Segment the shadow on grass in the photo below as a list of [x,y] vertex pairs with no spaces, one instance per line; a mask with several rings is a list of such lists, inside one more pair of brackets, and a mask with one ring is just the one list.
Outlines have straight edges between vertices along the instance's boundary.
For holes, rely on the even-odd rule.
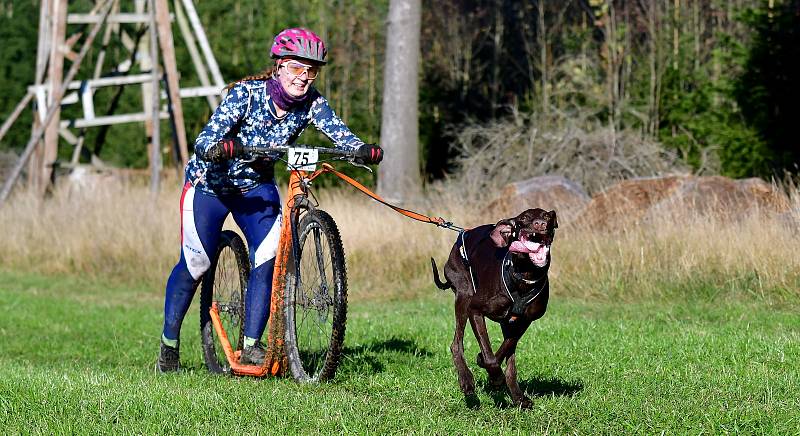
[[394,337],[388,339],[375,341],[355,347],[345,347],[343,351],[343,358],[341,363],[340,372],[345,373],[351,372],[370,373],[375,374],[385,371],[385,364],[393,358],[386,356],[380,354],[399,353],[421,358],[426,358],[432,355],[430,351],[419,347],[414,340]]
[[529,395],[535,397],[564,396],[573,397],[584,388],[582,381],[572,381],[568,382],[555,378],[549,378],[535,377],[530,379],[519,382],[520,388]]
[[[523,380],[519,381],[519,385],[525,395],[533,399],[545,397],[573,397],[583,389],[583,383],[579,381],[572,381],[568,382],[557,378],[545,378],[537,376],[527,380]],[[509,392],[505,385],[499,386],[494,386],[485,379],[479,383],[482,388],[493,400],[495,407],[502,408],[516,407],[511,400]],[[464,399],[469,407],[474,408],[469,399]]]

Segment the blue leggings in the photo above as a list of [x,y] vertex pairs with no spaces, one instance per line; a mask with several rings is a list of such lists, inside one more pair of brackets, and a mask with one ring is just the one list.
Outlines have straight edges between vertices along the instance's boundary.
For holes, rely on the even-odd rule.
[[201,277],[210,267],[210,259],[215,253],[225,219],[230,212],[244,234],[249,248],[250,261],[252,266],[245,305],[245,336],[259,339],[264,331],[269,314],[274,262],[278,246],[281,223],[281,204],[276,184],[264,184],[243,194],[219,196],[210,195],[196,189],[187,181],[181,197],[181,252],[180,259],[173,269],[166,286],[163,335],[170,340],[179,339],[181,325]]

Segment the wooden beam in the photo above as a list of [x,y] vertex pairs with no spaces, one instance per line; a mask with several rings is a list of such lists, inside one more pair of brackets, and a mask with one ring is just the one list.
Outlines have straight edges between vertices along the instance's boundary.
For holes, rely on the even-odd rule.
[[[140,13],[148,12],[150,20],[147,24],[147,32],[139,35],[136,61],[141,71],[150,71],[140,87],[142,103],[142,110],[144,117],[143,123],[145,132],[146,154],[148,161],[148,167],[152,175],[153,157],[153,125],[159,122],[159,118],[153,116],[153,86],[160,87],[160,76],[157,63],[154,68],[152,60],[154,56],[157,62],[158,54],[157,44],[150,39],[157,37],[154,21],[155,14],[149,0],[135,0],[135,12]],[[136,29],[140,31],[144,29]]]
[[[101,48],[98,54],[95,66],[93,77],[95,79],[101,78],[102,71],[104,64],[107,49],[110,42],[110,38],[113,32],[114,26],[107,25],[105,29],[101,44]],[[119,11],[119,1],[115,1],[112,7],[112,14]]]
[[[39,36],[37,47],[36,67],[34,84],[38,85],[43,83],[47,68],[50,50],[50,38],[52,27],[50,23],[52,4],[52,0],[42,0],[40,4],[40,12],[38,32]],[[40,173],[42,156],[44,146],[36,147],[34,155],[29,162],[27,175],[28,181],[31,185],[35,184],[40,178]],[[38,103],[34,106],[40,110],[34,112],[33,117],[32,133],[39,127],[46,113],[46,102],[44,90],[36,96]]]
[[183,5],[201,48],[204,55],[215,84],[221,88],[226,85],[222,77],[220,70],[210,46],[195,8],[193,4],[192,0],[182,0]]
[[51,164],[56,160],[58,153],[60,103],[63,93],[59,95],[55,91],[61,88],[63,79],[64,55],[63,47],[65,43],[66,19],[68,0],[55,0],[52,4],[52,15],[53,19],[52,26],[50,59],[49,60],[48,81],[51,91],[47,101],[49,109],[53,110],[53,116],[54,122],[47,126],[44,133],[44,148],[42,157],[38,163],[41,173],[38,181],[34,181],[37,190],[43,194],[50,183],[53,168]]
[[81,134],[78,137],[74,147],[70,164],[74,166],[75,165],[79,164],[80,155],[85,140],[85,136],[81,130]]
[[[151,100],[152,108],[151,112],[152,116],[152,131],[150,155],[150,173],[151,179],[150,188],[151,192],[154,196],[160,191],[160,175],[162,164],[160,145],[160,121],[158,116],[160,109],[159,87],[160,85],[159,75],[157,74],[158,66],[158,43],[161,38],[159,34],[162,34],[162,26],[158,24],[159,20],[159,15],[165,13],[163,6],[159,6],[159,0],[149,0],[149,7],[151,19],[150,24],[150,47],[151,61],[153,66],[152,85],[152,95]],[[170,36],[169,45],[172,46],[171,31],[168,32]],[[162,50],[164,50],[165,41],[161,41]],[[165,25],[169,26],[168,20]]]
[[[222,92],[222,89],[216,86],[205,86],[203,87],[196,87],[182,88],[179,93],[181,98],[202,97],[214,97],[219,99]],[[215,109],[216,105],[211,108]]]
[[135,49],[135,43],[133,39],[128,33],[128,32],[123,29],[121,29],[119,33],[120,33],[120,40],[123,45],[129,52],[133,52]]
[[[174,0],[174,7],[178,25],[186,46],[188,50],[199,79],[203,87],[210,87],[211,83],[208,72],[203,62],[197,47],[196,41],[193,35],[187,18],[179,1]],[[207,102],[212,111],[219,105],[220,101],[218,93],[206,95]],[[181,97],[184,97],[183,88],[181,91]]]
[[85,119],[95,119],[95,113],[93,99],[93,92],[91,86],[85,86],[80,92],[81,101]]
[[[136,13],[117,13],[113,14],[110,14],[106,21],[109,23],[134,24],[145,24],[149,23],[150,19],[148,14]],[[67,24],[94,24],[100,21],[100,17],[96,14],[69,14],[67,18]]]
[[39,39],[37,45],[37,54],[35,78],[34,83],[37,84],[41,84],[45,75],[47,60],[49,56],[49,50],[50,32],[51,28],[48,23],[50,15],[51,0],[42,0],[40,8],[39,33]]
[[62,127],[59,131],[60,136],[65,140],[71,145],[75,146],[78,142],[78,139],[69,129]]
[[[188,161],[188,148],[181,100],[179,94],[180,88],[171,27],[169,17],[169,13],[167,0],[155,0],[155,16],[158,33],[158,40],[161,50],[166,78],[169,103],[173,116],[173,120],[178,147],[181,166],[185,166]],[[156,101],[158,101],[157,94],[155,94]]]
[[66,39],[64,43],[59,49],[63,52],[63,56],[73,62],[78,54],[71,50],[75,43],[81,38],[83,34],[81,31],[72,35]]
[[21,101],[20,101],[12,112],[10,116],[5,120],[0,128],[0,142],[2,139],[26,106],[32,99],[34,94],[29,89],[28,91]]
[[[85,128],[102,126],[107,125],[112,125],[132,123],[137,122],[145,122],[151,119],[150,111],[138,113],[115,115],[101,116],[90,119],[85,118],[69,120],[62,120],[60,123],[60,127],[65,128]],[[159,119],[169,119],[169,112],[165,111],[159,111]]]
[[[70,81],[67,85],[67,90],[79,90],[86,86],[93,88],[98,88],[112,86],[148,83],[153,75],[150,73],[132,75],[104,77],[94,79],[76,80]],[[33,85],[28,87],[28,89],[36,91],[41,88],[46,88],[46,85],[41,85],[37,86]]]
[[[84,58],[88,52],[102,24],[102,20],[93,27],[76,60],[71,66],[69,71],[64,79],[64,83],[55,95],[53,100],[56,104],[49,108],[47,115],[42,121],[41,125],[35,128],[28,143],[27,143],[19,160],[13,169],[9,177],[0,191],[0,207],[4,204],[9,195],[21,172],[34,150],[35,146],[44,133],[45,130],[55,117],[55,112],[60,106],[60,101],[66,90],[66,84],[72,80],[77,73]],[[106,0],[105,9],[103,16],[107,16],[110,10],[111,0]],[[58,123],[56,127],[58,130]]]

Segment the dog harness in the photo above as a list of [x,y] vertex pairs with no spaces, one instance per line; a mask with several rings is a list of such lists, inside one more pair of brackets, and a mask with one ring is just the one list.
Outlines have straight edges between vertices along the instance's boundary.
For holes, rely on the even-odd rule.
[[[513,316],[519,316],[523,315],[526,308],[530,304],[541,294],[548,282],[548,275],[546,274],[535,280],[528,280],[513,272],[513,266],[510,257],[510,250],[504,257],[502,265],[502,272],[501,274],[504,287],[512,300],[512,306],[510,309],[509,314]],[[512,279],[523,284],[532,287],[526,292],[520,292],[517,290],[511,291],[508,284]]]
[[[507,294],[512,301],[512,305],[504,317],[511,317],[513,321],[517,317],[523,315],[527,306],[533,302],[541,293],[544,289],[548,282],[548,276],[545,274],[537,280],[528,280],[513,272],[513,265],[510,258],[511,252],[509,250],[503,258],[501,269],[501,274],[503,286]],[[465,235],[466,231],[461,231],[456,243],[463,263],[468,270],[474,292],[478,292],[473,271],[467,252],[465,240]],[[532,287],[526,292],[520,292],[514,288],[513,292],[508,285],[512,280]]]

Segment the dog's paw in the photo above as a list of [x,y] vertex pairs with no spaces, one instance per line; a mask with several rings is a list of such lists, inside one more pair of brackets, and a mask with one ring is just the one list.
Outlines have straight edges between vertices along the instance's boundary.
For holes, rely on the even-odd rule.
[[474,379],[471,373],[467,373],[462,377],[459,378],[459,382],[462,393],[466,396],[474,395],[475,389],[475,384]]
[[531,399],[526,396],[524,396],[520,399],[516,399],[514,400],[514,404],[518,407],[522,409],[530,409],[533,407],[533,403]]
[[480,408],[481,404],[479,399],[477,395],[473,393],[469,395],[465,395],[464,400],[467,408],[474,410],[478,410]]

